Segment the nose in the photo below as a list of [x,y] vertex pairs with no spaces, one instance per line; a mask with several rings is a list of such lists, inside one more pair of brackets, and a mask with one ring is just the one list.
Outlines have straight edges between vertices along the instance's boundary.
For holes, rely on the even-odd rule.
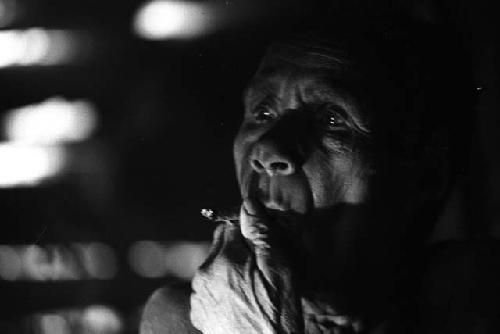
[[258,173],[266,173],[270,176],[280,176],[290,175],[294,173],[296,169],[296,165],[290,157],[277,149],[276,145],[269,141],[265,141],[257,144],[257,147],[254,148],[254,153],[251,158],[250,163],[253,169]]

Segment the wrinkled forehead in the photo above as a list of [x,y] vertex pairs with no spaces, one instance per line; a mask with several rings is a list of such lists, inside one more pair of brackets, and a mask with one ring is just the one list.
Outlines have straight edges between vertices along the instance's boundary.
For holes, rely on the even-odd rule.
[[341,94],[357,95],[354,91],[355,82],[359,80],[346,53],[342,49],[311,42],[280,42],[272,45],[267,51],[256,73],[250,82],[244,95],[245,100],[251,98],[255,94],[264,91],[273,92],[299,86],[304,89],[310,88],[315,90],[334,91]]

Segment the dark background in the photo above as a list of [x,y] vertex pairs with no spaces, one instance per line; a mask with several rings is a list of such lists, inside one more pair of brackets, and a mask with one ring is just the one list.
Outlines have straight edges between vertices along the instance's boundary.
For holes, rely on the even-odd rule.
[[[64,174],[35,187],[0,188],[0,245],[66,245],[73,242],[103,242],[115,250],[118,263],[118,274],[111,280],[0,280],[0,333],[44,333],[34,316],[83,309],[89,305],[108,305],[122,318],[122,333],[136,333],[141,308],[152,291],[166,282],[179,279],[168,275],[157,278],[142,277],[131,270],[127,256],[131,245],[140,240],[200,242],[210,240],[213,228],[198,213],[202,207],[238,205],[239,197],[232,162],[232,141],[242,113],[241,93],[269,42],[276,36],[304,25],[309,21],[348,11],[394,11],[398,15],[434,24],[444,24],[454,31],[472,60],[472,68],[458,69],[473,72],[476,86],[484,88],[475,110],[470,112],[470,129],[473,134],[472,172],[477,178],[473,187],[478,199],[478,224],[484,224],[493,235],[497,235],[499,184],[498,133],[498,37],[488,2],[378,1],[376,5],[366,1],[212,1],[226,6],[220,30],[194,39],[153,41],[142,39],[132,29],[133,15],[144,2],[138,1],[106,1],[21,0],[4,2],[16,5],[17,15],[3,30],[36,27],[83,30],[89,37],[86,51],[76,63],[62,66],[0,68],[0,113],[25,105],[40,102],[52,96],[61,96],[70,100],[86,98],[96,105],[99,118],[98,130],[86,141],[66,145],[73,158],[73,165]],[[115,333],[97,329],[89,333]],[[71,333],[83,333],[84,329],[72,329]]]

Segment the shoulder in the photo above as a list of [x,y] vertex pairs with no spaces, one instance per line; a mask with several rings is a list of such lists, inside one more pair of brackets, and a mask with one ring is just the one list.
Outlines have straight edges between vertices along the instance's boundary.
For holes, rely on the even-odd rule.
[[191,290],[189,284],[171,284],[158,289],[150,296],[146,304],[141,318],[140,329],[140,334],[199,334],[201,333],[192,326],[189,318],[190,302],[189,304]]

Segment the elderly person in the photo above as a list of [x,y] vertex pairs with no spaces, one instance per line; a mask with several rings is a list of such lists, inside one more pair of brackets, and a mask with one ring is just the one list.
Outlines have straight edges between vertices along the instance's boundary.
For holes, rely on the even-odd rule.
[[[217,227],[211,252],[193,280],[189,306],[182,292],[167,288],[156,293],[147,305],[142,326],[143,333],[334,333],[456,333],[458,329],[468,333],[489,333],[493,318],[481,310],[497,304],[485,299],[483,290],[470,299],[471,284],[462,280],[464,273],[484,271],[499,252],[496,248],[470,247],[465,244],[462,175],[466,145],[461,144],[461,111],[469,107],[465,72],[457,75],[460,58],[437,52],[441,39],[421,31],[408,34],[387,34],[387,30],[355,32],[345,35],[304,35],[275,43],[271,46],[245,92],[243,121],[234,143],[234,157],[242,200],[239,223],[223,223]],[[496,284],[489,284],[491,293],[498,294]],[[456,285],[450,289],[449,280]]]

